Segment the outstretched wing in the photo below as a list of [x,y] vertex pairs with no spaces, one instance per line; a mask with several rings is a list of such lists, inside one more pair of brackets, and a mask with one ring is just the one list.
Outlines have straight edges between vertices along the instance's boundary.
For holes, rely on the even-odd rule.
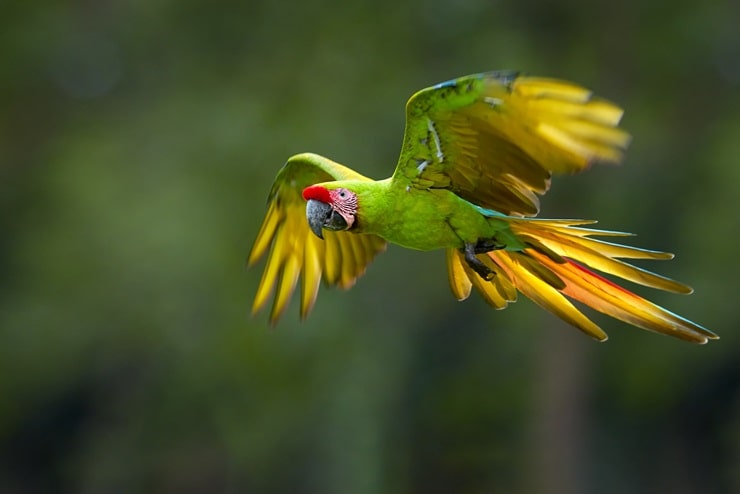
[[519,76],[516,72],[490,72],[455,79],[420,91],[411,97],[406,106],[406,126],[402,151],[393,178],[407,186],[422,188],[448,188],[470,202],[509,215],[536,215],[539,208],[538,196],[548,191],[551,173],[571,173],[579,171],[597,161],[619,163],[631,137],[617,126],[623,113],[621,109],[610,102],[592,97],[591,91],[568,82],[549,79]]
[[322,276],[326,283],[346,289],[352,286],[374,257],[386,248],[386,241],[374,235],[353,234],[345,232],[324,231],[324,240],[319,239],[310,231],[305,214],[305,203],[301,195],[303,189],[312,184],[336,180],[371,180],[348,168],[318,155],[307,153],[291,157],[277,175],[268,199],[268,210],[248,258],[249,267],[258,262],[269,249],[270,253],[253,303],[252,312],[257,312],[265,306],[277,284],[270,319],[271,324],[275,324],[286,308],[296,287],[298,280],[302,274],[300,312],[302,319],[309,314],[315,302]]

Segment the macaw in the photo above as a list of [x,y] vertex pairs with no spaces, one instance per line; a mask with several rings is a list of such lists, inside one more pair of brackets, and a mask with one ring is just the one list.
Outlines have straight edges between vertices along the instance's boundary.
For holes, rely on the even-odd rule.
[[306,318],[314,306],[321,280],[348,290],[389,242],[421,251],[445,249],[450,290],[459,301],[466,300],[474,286],[487,303],[499,310],[517,299],[517,291],[597,340],[606,341],[608,335],[570,302],[569,298],[634,326],[700,344],[719,337],[702,326],[669,311],[612,282],[595,271],[654,288],[685,294],[693,292],[689,286],[629,264],[621,259],[671,259],[673,254],[617,244],[591,237],[622,237],[630,234],[584,227],[596,221],[534,218],[539,210],[539,196],[548,191],[552,173],[576,173],[596,162],[619,163],[632,137],[618,126],[624,112],[613,103],[593,96],[591,91],[570,82],[522,75],[506,70],[460,77],[419,91],[407,101],[405,134],[398,163],[391,178],[375,181],[325,157],[309,153],[292,156],[280,170],[269,195],[267,212],[248,258],[250,267],[271,250],[252,306],[253,314],[263,308],[275,291],[270,320],[274,325],[284,312],[301,277],[300,316]]

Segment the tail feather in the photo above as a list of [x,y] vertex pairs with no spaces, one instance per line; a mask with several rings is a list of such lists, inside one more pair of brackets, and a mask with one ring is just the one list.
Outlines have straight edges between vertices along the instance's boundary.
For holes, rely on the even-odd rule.
[[453,294],[458,301],[462,301],[467,299],[471,292],[473,278],[468,275],[465,270],[465,264],[459,251],[455,249],[447,249],[446,253],[448,270],[448,277]]
[[597,325],[590,320],[562,295],[562,290],[559,290],[528,269],[527,263],[521,263],[526,258],[525,254],[517,252],[495,251],[488,255],[504,268],[508,277],[512,280],[515,286],[526,296],[543,308],[551,312],[599,341],[605,341],[607,337],[606,333]]
[[[478,255],[497,275],[488,283],[467,266],[461,253],[455,249],[448,250],[448,264],[455,264],[455,269],[449,268],[450,282],[456,295],[454,286],[467,286],[466,298],[473,285],[489,304],[500,309],[516,299],[516,289],[542,307],[600,341],[608,339],[606,333],[571,303],[569,298],[610,316],[637,327],[696,343],[704,343],[719,336],[704,327],[667,310],[597,274],[594,270],[649,287],[680,293],[691,293],[693,289],[681,283],[626,263],[620,259],[671,259],[673,254],[626,246],[595,239],[588,236],[625,236],[629,234],[584,228],[580,226],[591,222],[577,220],[549,220],[509,218],[511,230],[529,247],[521,251],[498,250]],[[498,289],[508,285],[510,291]]]
[[483,296],[487,303],[497,309],[502,309],[507,307],[508,303],[517,301],[517,291],[513,284],[506,276],[502,268],[489,258],[483,258],[483,262],[496,274],[490,282],[486,282],[471,269],[468,264],[463,262],[463,264],[467,277],[472,280],[474,286]]
[[563,258],[577,259],[583,263],[595,269],[642,285],[677,293],[691,294],[693,291],[689,286],[619,260],[618,258],[645,259],[670,259],[674,256],[669,253],[653,251],[599,241],[582,236],[571,236],[567,230],[562,228],[549,228],[546,222],[534,223],[519,220],[515,220],[511,226],[514,233],[527,235],[535,238],[542,244]]
[[[565,264],[550,267],[565,280],[566,286],[562,293],[603,313],[638,327],[655,332],[672,336],[695,343],[705,343],[710,339],[716,339],[716,335],[702,326],[669,311],[627,290],[604,278],[574,261],[570,260]],[[542,256],[539,260],[548,265],[552,261]]]

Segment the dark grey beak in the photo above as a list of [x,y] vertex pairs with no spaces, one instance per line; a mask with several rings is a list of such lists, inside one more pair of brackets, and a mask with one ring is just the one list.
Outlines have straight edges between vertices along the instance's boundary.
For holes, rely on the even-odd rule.
[[343,217],[328,204],[314,199],[307,200],[306,211],[306,215],[310,228],[315,235],[323,239],[322,229],[325,228],[336,231],[347,229],[347,224]]
[[309,225],[313,233],[320,238],[323,239],[322,229],[332,211],[332,207],[328,204],[317,200],[312,199],[307,201],[306,210],[306,214]]

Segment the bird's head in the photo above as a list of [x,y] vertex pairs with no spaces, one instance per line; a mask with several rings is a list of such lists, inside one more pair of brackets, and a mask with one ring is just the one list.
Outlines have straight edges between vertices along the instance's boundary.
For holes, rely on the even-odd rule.
[[341,187],[331,188],[321,185],[313,185],[303,189],[303,198],[307,201],[306,214],[309,225],[314,234],[323,239],[322,228],[335,231],[348,230],[354,225],[358,206],[357,194],[345,188]]

